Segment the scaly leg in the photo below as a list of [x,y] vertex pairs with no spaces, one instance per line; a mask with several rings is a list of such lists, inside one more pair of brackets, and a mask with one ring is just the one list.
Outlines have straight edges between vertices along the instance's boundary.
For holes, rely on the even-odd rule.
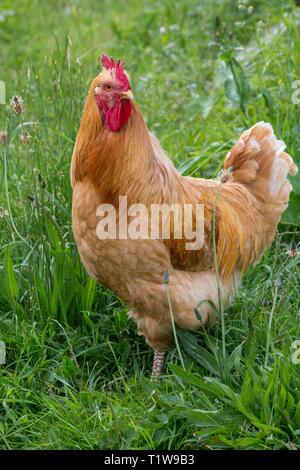
[[152,372],[152,379],[157,378],[162,375],[163,371],[164,371],[165,363],[166,351],[160,351],[154,350],[154,354]]

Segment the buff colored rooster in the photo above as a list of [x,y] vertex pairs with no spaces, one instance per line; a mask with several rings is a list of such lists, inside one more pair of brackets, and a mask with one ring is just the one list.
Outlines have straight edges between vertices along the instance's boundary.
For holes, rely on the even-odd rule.
[[[287,208],[291,186],[286,176],[297,174],[297,168],[292,159],[285,151],[285,144],[276,138],[270,124],[259,122],[243,133],[226,157],[221,178],[210,180],[181,176],[163,150],[155,136],[149,131],[131,90],[130,79],[121,62],[102,55],[102,70],[93,81],[85,105],[72,159],[71,180],[73,191],[73,231],[82,261],[88,273],[100,283],[114,291],[130,307],[129,316],[135,319],[139,331],[154,350],[153,374],[160,375],[163,370],[165,353],[173,338],[172,319],[163,279],[164,273],[169,273],[168,287],[175,323],[185,329],[196,329],[215,318],[212,302],[218,309],[221,302],[226,307],[234,298],[242,276],[250,265],[258,261],[275,236],[277,225],[283,212]],[[118,207],[120,196],[127,196],[129,204],[139,203],[149,207],[153,204],[204,204],[204,244],[200,250],[188,250],[184,239],[177,239],[172,232],[169,239],[99,239],[96,230],[99,219],[97,208],[104,203]],[[218,255],[214,260],[214,245]],[[195,315],[195,306],[200,305]]]

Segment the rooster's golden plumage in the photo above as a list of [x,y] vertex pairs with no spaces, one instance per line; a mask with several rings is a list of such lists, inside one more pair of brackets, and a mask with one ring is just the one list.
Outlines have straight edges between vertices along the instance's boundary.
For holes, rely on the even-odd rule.
[[[219,293],[225,306],[234,298],[242,275],[252,264],[259,260],[267,246],[272,242],[282,213],[287,207],[291,186],[286,176],[296,174],[297,168],[292,159],[285,151],[284,143],[276,139],[271,125],[263,122],[258,123],[243,133],[226,157],[222,178],[210,180],[181,176],[166,155],[155,136],[149,132],[140,110],[134,101],[131,90],[129,77],[121,63],[104,56],[102,72],[93,80],[85,106],[73,154],[71,173],[73,192],[73,232],[84,267],[92,277],[115,292],[130,307],[129,316],[135,319],[139,330],[156,353],[155,371],[162,368],[160,358],[172,340],[172,326],[167,296],[163,283],[163,273],[169,272],[169,288],[175,322],[182,328],[195,329],[214,318],[211,302],[219,306],[218,287],[214,264],[212,227],[215,219],[215,241],[217,249],[217,264],[220,275]],[[204,246],[196,251],[186,250],[185,239],[176,239],[172,231],[170,239],[112,239],[100,240],[95,231],[100,218],[96,214],[98,206],[105,203],[118,207],[119,196],[127,196],[129,204],[140,203],[150,208],[151,204],[204,204]],[[194,308],[203,300],[212,301],[200,303],[200,316],[195,314]]]

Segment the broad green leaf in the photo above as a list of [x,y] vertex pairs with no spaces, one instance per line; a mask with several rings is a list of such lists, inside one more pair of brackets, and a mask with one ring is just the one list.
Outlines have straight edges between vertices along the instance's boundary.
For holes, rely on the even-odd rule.
[[41,312],[46,314],[49,313],[49,304],[48,297],[45,285],[40,276],[37,270],[35,273],[35,288],[37,295]]
[[17,300],[19,292],[18,286],[16,278],[14,271],[13,265],[10,252],[10,246],[6,251],[4,262],[4,268],[5,278],[7,290],[12,300],[15,301]]
[[294,193],[293,192],[290,196],[289,206],[287,210],[285,211],[281,220],[281,223],[289,224],[291,225],[300,226],[300,196]]
[[232,102],[236,103],[238,98],[240,107],[244,112],[247,104],[251,96],[251,88],[247,78],[243,69],[239,62],[235,58],[231,57],[231,58],[227,60],[227,65],[231,71],[234,83],[229,80],[225,81],[225,92],[227,96]]
[[97,285],[96,281],[92,278],[88,276],[86,279],[86,282],[83,288],[82,297],[83,297],[82,304],[82,308],[86,310],[90,310],[92,306],[95,296]]
[[80,289],[80,285],[77,277],[75,267],[71,258],[67,252],[64,254],[64,258],[62,268],[62,278],[59,287],[59,297],[60,305],[62,309],[62,312],[66,315],[70,306],[70,305],[76,294]]
[[300,401],[299,401],[296,407],[296,408],[293,419],[294,419],[296,426],[299,426],[300,428]]
[[56,250],[60,251],[62,250],[63,242],[62,238],[58,230],[58,229],[51,218],[47,218],[47,228],[49,239],[53,248]]

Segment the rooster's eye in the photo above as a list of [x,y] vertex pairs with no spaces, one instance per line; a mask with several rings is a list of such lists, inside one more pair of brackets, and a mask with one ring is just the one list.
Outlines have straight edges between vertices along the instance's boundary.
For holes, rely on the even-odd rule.
[[103,87],[104,89],[108,91],[112,89],[112,86],[109,84],[105,84]]

